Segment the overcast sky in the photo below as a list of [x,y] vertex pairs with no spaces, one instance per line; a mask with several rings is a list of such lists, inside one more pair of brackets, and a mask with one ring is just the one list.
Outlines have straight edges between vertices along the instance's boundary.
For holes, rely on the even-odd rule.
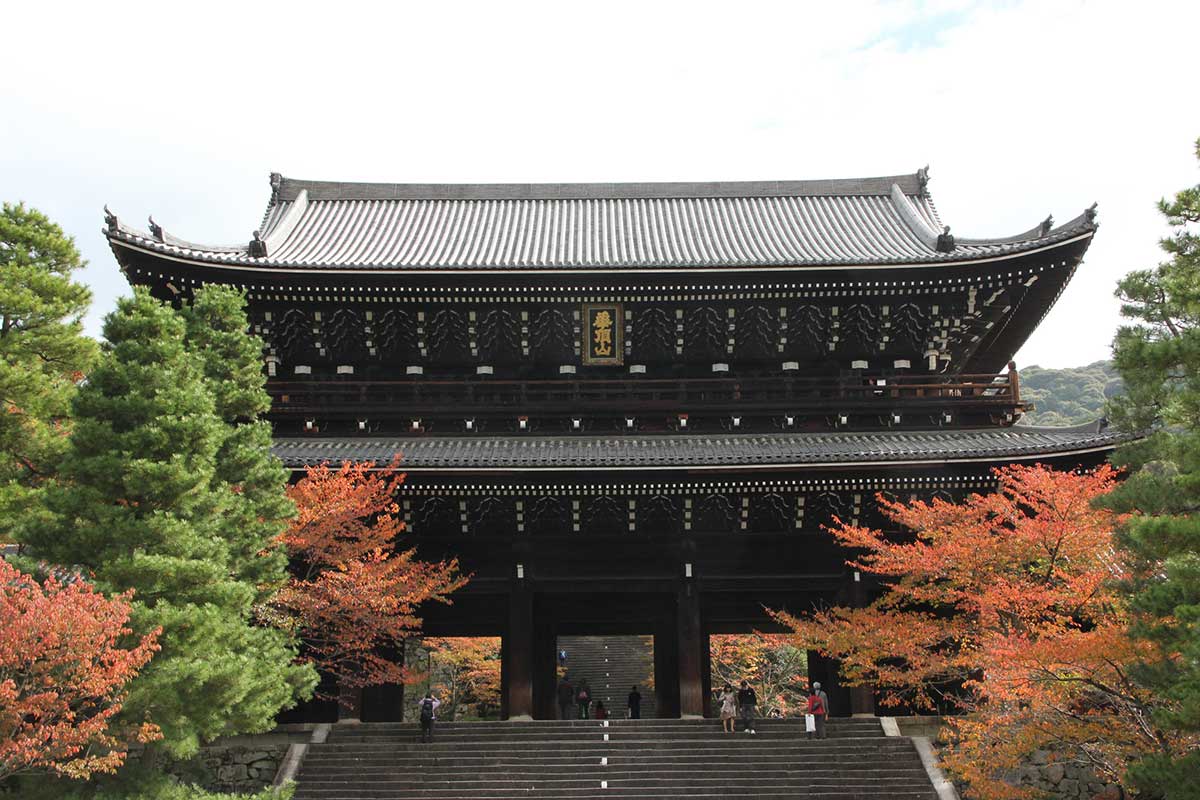
[[204,243],[244,243],[262,218],[271,170],[296,178],[401,182],[491,182],[799,179],[896,174],[931,164],[931,190],[943,218],[958,236],[1007,235],[1028,229],[1050,213],[1063,222],[1098,200],[1101,227],[1087,258],[1057,305],[1018,356],[1018,365],[1074,366],[1105,357],[1118,317],[1113,284],[1127,270],[1157,264],[1164,227],[1154,201],[1200,180],[1192,144],[1200,134],[1195,53],[1200,22],[1199,2],[746,2],[658,2],[314,3],[39,2],[5,4],[0,62],[0,198],[37,206],[63,225],[91,263],[83,276],[96,292],[90,332],[127,287],[101,234],[103,203],[140,228],[149,213],[172,234]]

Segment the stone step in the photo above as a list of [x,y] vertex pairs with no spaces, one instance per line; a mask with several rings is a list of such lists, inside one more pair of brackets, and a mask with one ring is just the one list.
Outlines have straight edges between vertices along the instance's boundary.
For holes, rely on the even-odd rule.
[[664,798],[803,798],[819,800],[935,800],[930,782],[909,739],[883,736],[877,719],[853,719],[830,724],[831,740],[809,740],[800,720],[765,720],[758,735],[723,733],[718,722],[707,720],[614,721],[608,727],[594,722],[458,723],[440,725],[434,743],[418,743],[416,726],[383,723],[335,727],[326,743],[311,745],[300,773],[296,800],[504,800],[520,797],[565,800]]
[[643,719],[655,718],[657,711],[656,697],[653,690],[648,687],[648,680],[653,676],[653,663],[652,646],[648,637],[630,636],[559,636],[558,647],[568,651],[567,668],[568,678],[575,687],[581,678],[588,678],[593,703],[602,700],[613,719],[622,719],[626,712],[627,696],[631,687],[637,685],[642,696],[641,713]]
[[[572,749],[529,748],[524,752],[547,759],[583,756],[597,760],[601,757],[627,758],[634,754],[642,754],[652,760],[675,759],[685,756],[694,756],[718,758],[730,754],[743,758],[785,757],[808,763],[820,763],[822,759],[843,764],[847,759],[870,760],[908,756],[909,752],[900,749],[882,750],[851,749],[845,750],[815,750],[764,743],[759,746],[720,748],[701,751],[663,747],[651,750],[637,747],[589,747],[584,750]],[[454,748],[444,749],[420,748],[403,751],[392,749],[377,749],[361,752],[350,750],[328,751],[311,748],[305,763],[315,764],[352,761],[359,764],[396,763],[409,760],[492,759],[521,755],[518,751],[498,749],[465,750]]]
[[[705,728],[722,729],[718,719],[644,719],[640,720],[612,719],[607,726],[596,720],[560,720],[460,722],[438,721],[439,728],[449,730],[472,730],[489,731],[532,730],[589,729],[615,728],[643,730],[648,729],[678,730],[694,728]],[[334,726],[333,732],[363,730],[371,732],[394,730],[416,730],[420,727],[415,723],[380,722],[361,724],[346,724]],[[879,719],[872,717],[834,717],[827,722],[828,728],[867,728],[881,730]],[[783,719],[763,718],[756,721],[759,726],[785,729],[803,729],[805,719],[797,717]]]
[[[605,789],[593,788],[571,789],[543,789],[533,788],[485,791],[467,794],[457,789],[430,789],[409,791],[401,795],[386,791],[376,793],[323,789],[310,792],[301,787],[294,796],[295,800],[395,800],[400,797],[427,800],[510,800],[514,798],[552,798],[559,800],[611,800],[616,797],[625,800],[648,800],[662,798],[679,798],[682,794],[674,787],[639,788],[639,787],[611,787]],[[719,800],[732,797],[754,798],[754,800],[794,800],[799,797],[808,800],[938,800],[932,788],[891,790],[847,790],[811,791],[793,786],[784,788],[762,787],[744,783],[738,785],[693,787],[684,795],[691,800]]]

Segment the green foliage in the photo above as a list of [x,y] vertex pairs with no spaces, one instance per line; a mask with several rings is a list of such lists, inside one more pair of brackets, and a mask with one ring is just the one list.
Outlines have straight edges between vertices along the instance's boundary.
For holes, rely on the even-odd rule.
[[1110,361],[1098,361],[1086,366],[1061,369],[1051,369],[1032,366],[1021,370],[1019,374],[1022,399],[1033,405],[1033,411],[1021,418],[1021,424],[1056,426],[1069,426],[1091,422],[1104,415],[1106,401],[1123,393],[1123,382]]
[[[311,668],[295,665],[296,644],[280,631],[252,625],[252,608],[261,591],[254,570],[246,567],[247,535],[241,528],[249,512],[232,481],[245,478],[246,469],[219,462],[235,435],[218,412],[218,398],[236,394],[212,391],[204,357],[187,347],[185,319],[140,289],[105,319],[103,356],[74,401],[75,430],[61,464],[59,480],[45,490],[49,517],[30,527],[24,538],[41,559],[85,567],[105,593],[135,589],[133,626],[139,633],[162,626],[161,651],[132,684],[124,715],[150,719],[164,730],[163,748],[174,757],[189,757],[202,742],[220,735],[266,730],[277,712],[310,692],[315,679]],[[263,534],[269,525],[251,526]],[[262,477],[264,490],[272,476]]]
[[1160,244],[1169,258],[1154,269],[1132,272],[1117,285],[1123,314],[1133,322],[1120,328],[1114,342],[1114,361],[1128,392],[1110,402],[1110,416],[1121,426],[1135,430],[1158,426],[1154,437],[1122,449],[1114,460],[1131,471],[1131,475],[1110,500],[1118,509],[1139,511],[1122,533],[1122,545],[1137,568],[1128,584],[1133,598],[1135,636],[1159,647],[1164,654],[1141,665],[1135,676],[1167,702],[1153,722],[1161,732],[1162,750],[1131,769],[1129,778],[1143,793],[1170,798],[1200,798],[1200,750],[1187,746],[1185,737],[1200,734],[1200,232],[1200,190],[1199,186],[1179,192],[1173,201],[1161,201],[1159,206],[1173,230]]
[[20,800],[291,800],[296,786],[291,784],[276,789],[267,788],[253,794],[212,792],[195,785],[179,781],[150,766],[133,763],[117,777],[100,777],[87,784],[72,783],[65,780],[27,779],[18,787]]
[[230,568],[238,578],[259,588],[256,599],[260,602],[287,580],[287,555],[284,548],[270,546],[285,530],[296,509],[286,494],[287,472],[271,453],[271,426],[259,416],[269,409],[270,403],[261,364],[262,340],[248,334],[244,295],[232,287],[216,285],[198,289],[191,305],[183,308],[188,349],[202,358],[205,379],[213,391],[216,412],[225,425],[215,460],[214,489],[232,488],[222,525],[231,560]]
[[53,472],[66,446],[67,419],[77,380],[91,367],[97,351],[96,343],[82,334],[82,318],[90,302],[90,290],[72,280],[73,273],[85,265],[71,238],[39,211],[5,203],[0,209],[0,542],[12,535],[14,524],[36,509],[36,491]]

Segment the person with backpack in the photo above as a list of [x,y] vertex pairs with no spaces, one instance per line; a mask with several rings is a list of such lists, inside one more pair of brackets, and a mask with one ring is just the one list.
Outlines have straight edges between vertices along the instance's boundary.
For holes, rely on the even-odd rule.
[[437,710],[441,702],[435,698],[431,692],[427,692],[424,698],[418,701],[420,732],[420,742],[433,742],[433,729]]
[[604,701],[597,701],[594,714],[595,719],[600,720],[604,720],[608,719],[609,714],[603,702]]
[[757,703],[757,698],[754,689],[749,686],[748,682],[743,681],[737,695],[737,702],[745,732],[756,735],[755,724],[755,710]]
[[560,710],[560,719],[567,720],[571,718],[571,711],[575,701],[575,692],[574,688],[566,677],[563,677],[558,686],[557,691],[557,700]]
[[589,709],[591,701],[590,694],[589,685],[586,679],[582,679],[579,684],[576,699],[578,706],[579,718],[585,720],[589,719]]
[[829,713],[828,695],[822,690],[820,682],[814,682],[808,700],[806,713],[814,718],[814,730],[807,733],[808,738],[826,739],[825,723]]

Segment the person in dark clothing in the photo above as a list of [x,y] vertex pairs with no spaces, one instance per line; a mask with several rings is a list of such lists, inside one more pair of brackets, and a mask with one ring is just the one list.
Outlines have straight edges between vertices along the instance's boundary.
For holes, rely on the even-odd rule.
[[576,699],[578,706],[579,718],[584,720],[589,719],[589,710],[591,701],[590,694],[590,688],[586,679],[580,681],[576,695]]
[[566,649],[560,649],[558,653],[558,658],[559,666],[563,668],[566,667],[568,655]]
[[566,720],[571,718],[571,713],[575,700],[575,692],[574,688],[565,676],[560,682],[557,689],[557,700],[560,710],[560,718]]
[[757,703],[757,698],[754,689],[749,686],[748,682],[743,681],[737,695],[737,700],[740,716],[743,722],[745,732],[756,735],[755,724],[755,710]]
[[608,712],[602,700],[596,703],[594,714],[595,719],[600,720],[604,720],[608,719]]
[[433,742],[433,730],[437,709],[441,703],[428,691],[424,698],[418,701],[420,732],[420,742]]
[[630,719],[640,719],[641,710],[640,712],[641,696],[637,686],[633,686],[627,700],[628,711]]

